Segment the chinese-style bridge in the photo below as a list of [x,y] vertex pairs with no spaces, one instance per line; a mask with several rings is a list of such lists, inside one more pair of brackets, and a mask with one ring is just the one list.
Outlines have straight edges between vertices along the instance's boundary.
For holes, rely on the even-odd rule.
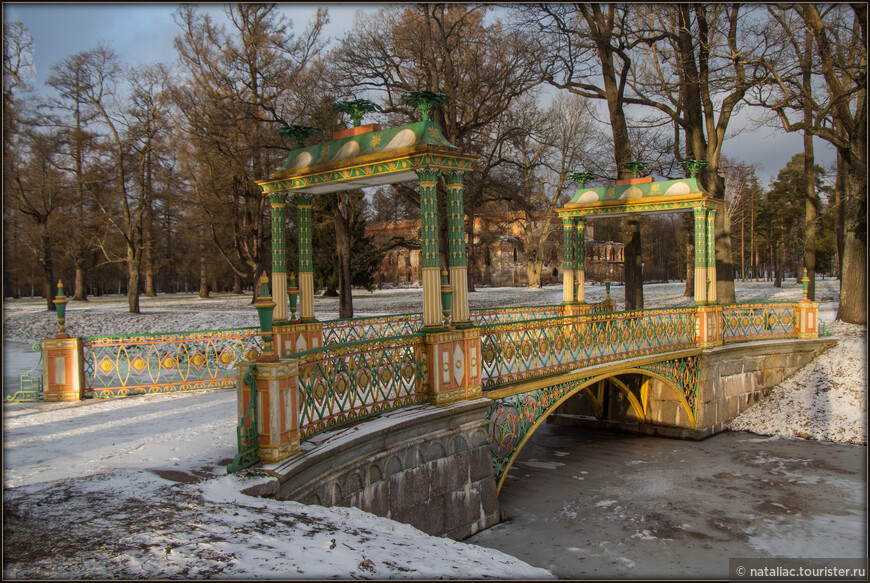
[[[721,430],[759,397],[835,341],[818,337],[817,304],[807,300],[787,303],[721,305],[717,303],[713,223],[723,204],[704,193],[695,178],[653,182],[651,178],[633,178],[605,188],[580,188],[559,213],[564,225],[563,302],[555,307],[468,309],[463,180],[475,157],[459,154],[425,115],[423,121],[387,130],[374,125],[345,131],[327,143],[293,150],[279,171],[259,183],[272,205],[272,289],[265,288],[257,308],[274,316],[273,325],[265,318],[262,355],[238,366],[237,391],[239,452],[230,470],[259,465],[255,471],[272,477],[250,491],[315,504],[354,506],[412,524],[429,533],[462,538],[500,521],[497,494],[522,446],[544,420],[629,424],[636,431],[698,440]],[[409,180],[418,181],[421,209],[422,313],[323,322],[314,319],[311,198],[319,194]],[[612,300],[588,304],[584,295],[584,221],[595,216],[691,211],[695,219],[695,304],[690,307],[615,312]],[[43,342],[45,400],[78,399],[97,379],[121,377],[118,389],[102,388],[103,394],[125,394],[130,374],[153,376],[145,390],[170,390],[174,382],[192,388],[218,385],[217,372],[206,381],[190,381],[180,364],[202,371],[236,351],[256,356],[248,331],[224,331],[218,339],[193,339],[203,345],[181,345],[171,354],[161,347],[180,340],[161,337],[133,350],[129,342],[115,338],[71,339],[62,334]],[[298,287],[286,264],[284,211],[289,198],[298,209]],[[437,184],[444,180],[449,238],[446,266],[440,263]],[[162,381],[171,373],[182,381]]]
[[[352,505],[414,524],[429,532],[461,538],[499,521],[497,496],[514,459],[536,427],[551,415],[631,422],[649,432],[700,439],[720,430],[765,390],[795,371],[831,341],[818,340],[817,304],[806,300],[796,303],[717,305],[713,223],[723,204],[704,193],[695,178],[654,182],[649,178],[626,179],[609,188],[580,188],[560,212],[564,226],[563,302],[557,306],[468,310],[462,179],[475,158],[456,153],[433,122],[425,121],[384,131],[377,126],[355,129],[325,144],[294,150],[280,170],[258,184],[271,199],[273,215],[274,356],[262,356],[247,381],[239,380],[240,462],[256,454],[272,480],[272,494],[310,503]],[[312,196],[323,193],[417,179],[421,204],[422,313],[418,314],[319,322],[314,319],[310,213]],[[695,216],[695,303],[693,307],[616,312],[610,298],[598,305],[584,302],[584,221],[594,216],[689,211]],[[291,196],[298,209],[300,316],[295,315],[295,283],[291,273],[289,296],[283,244],[284,206]],[[439,177],[445,182],[450,265],[439,264],[437,189]],[[247,426],[250,438],[246,450],[242,432]]]

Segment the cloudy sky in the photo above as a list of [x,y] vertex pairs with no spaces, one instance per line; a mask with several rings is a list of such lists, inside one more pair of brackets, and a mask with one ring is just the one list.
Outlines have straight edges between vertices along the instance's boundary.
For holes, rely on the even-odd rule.
[[[174,61],[176,57],[173,41],[179,30],[172,16],[177,4],[70,4],[4,3],[4,21],[20,20],[28,29],[34,40],[34,63],[37,76],[32,85],[42,92],[52,65],[78,52],[91,49],[101,42],[115,50],[126,64],[135,65]],[[726,141],[723,150],[729,158],[756,164],[763,186],[781,169],[795,153],[802,151],[802,137],[798,134],[788,135],[781,131],[766,127],[752,131],[747,129]],[[294,32],[302,32],[320,5],[328,8],[330,22],[325,31],[328,38],[337,39],[350,29],[357,11],[374,11],[384,5],[327,3],[323,4],[285,4],[282,9],[292,21]],[[835,158],[832,148],[825,142],[815,139],[817,163],[830,168]],[[219,21],[224,19],[224,4],[203,4]],[[751,113],[747,107],[732,124],[733,127],[748,126]]]

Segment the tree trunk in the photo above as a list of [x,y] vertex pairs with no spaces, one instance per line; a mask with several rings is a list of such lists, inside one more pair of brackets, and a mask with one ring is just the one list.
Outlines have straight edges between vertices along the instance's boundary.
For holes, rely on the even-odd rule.
[[541,288],[542,286],[541,275],[542,261],[536,258],[536,259],[527,262],[527,275],[528,287],[533,288]]
[[694,277],[695,273],[694,268],[694,226],[693,215],[690,213],[683,213],[683,228],[687,235],[686,248],[686,285],[684,293],[684,297],[694,297]]
[[204,227],[200,225],[199,234],[200,268],[200,276],[199,297],[203,299],[209,298],[209,293],[205,243],[205,238]]
[[42,230],[41,237],[40,264],[43,277],[43,294],[46,300],[48,311],[56,311],[56,307],[53,301],[55,295],[54,290],[55,281],[53,271],[53,264],[51,254],[51,243],[50,234],[47,225],[41,225]]
[[639,218],[634,215],[623,219],[622,224],[623,228],[625,287],[625,310],[642,310],[644,306],[641,241]]
[[128,287],[127,292],[129,313],[140,314],[139,291],[139,281],[140,277],[139,266],[139,259],[133,249],[128,249],[127,256],[128,278]]
[[[816,204],[813,136],[806,128],[803,132],[804,152],[805,199],[804,252],[804,265],[809,279],[808,292],[808,299],[815,301],[816,242],[816,229],[817,209]],[[803,67],[803,89],[804,123],[807,128],[812,127],[813,122],[812,103],[812,73],[811,69],[812,59],[813,33],[808,27],[805,33],[806,43],[806,63]]]
[[84,258],[77,257],[75,260],[75,271],[74,294],[73,299],[77,301],[88,301],[85,282]]
[[242,286],[241,277],[237,273],[233,273],[233,294],[237,295],[241,295],[243,293]]
[[866,247],[867,243],[866,209],[866,197],[867,179],[862,168],[866,168],[865,161],[861,160],[859,165],[849,164],[846,178],[846,182],[849,206],[846,216],[840,291],[840,303],[837,316],[839,321],[855,324],[866,325],[867,297]]
[[336,248],[338,264],[339,310],[339,318],[353,318],[353,313],[351,261],[350,263],[351,247],[351,234],[350,230],[351,214],[348,194],[344,192],[337,192],[335,201],[333,215],[336,237]]

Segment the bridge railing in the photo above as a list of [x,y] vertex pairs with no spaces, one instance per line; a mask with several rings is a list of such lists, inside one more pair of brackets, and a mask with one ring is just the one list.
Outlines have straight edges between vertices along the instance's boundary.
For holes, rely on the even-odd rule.
[[262,348],[260,328],[241,328],[237,329],[196,331],[161,334],[143,334],[123,336],[92,336],[82,338],[82,350],[85,396],[100,397],[214,388],[235,387],[238,363],[255,358]]
[[798,303],[754,303],[750,304],[730,304],[721,306],[722,316],[722,343],[745,342],[755,340],[786,338],[792,338],[796,336],[797,328],[796,324],[797,316],[796,311],[798,307]]
[[678,308],[581,315],[485,326],[481,326],[482,382],[484,387],[534,378],[613,360],[696,347],[695,326],[695,310],[691,308]]
[[423,324],[422,313],[402,314],[330,320],[323,322],[323,345],[335,345],[367,340],[397,336],[405,336],[418,333]]
[[298,360],[297,387],[299,394],[299,423],[300,437],[304,439],[331,427],[373,414],[408,405],[426,401],[423,381],[425,374],[425,346],[423,333],[398,337],[391,337],[327,346],[291,355]]

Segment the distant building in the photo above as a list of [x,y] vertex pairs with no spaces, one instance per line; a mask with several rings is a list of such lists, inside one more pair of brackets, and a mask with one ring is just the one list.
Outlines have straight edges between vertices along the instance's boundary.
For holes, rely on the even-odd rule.
[[[475,217],[473,249],[467,251],[475,283],[488,286],[524,286],[528,284],[527,260],[524,237],[524,223],[528,218],[523,210],[493,217]],[[376,223],[366,226],[366,236],[371,237],[376,247],[388,250],[375,276],[376,283],[380,286],[420,285],[421,281],[419,239],[420,220],[409,219],[386,223]],[[614,282],[624,281],[624,251],[622,242],[596,241],[594,237],[594,224],[586,223],[586,280],[602,282],[611,269]],[[544,285],[561,283],[563,270],[562,225],[558,217],[549,217],[553,229],[544,246],[546,255],[542,257],[541,280]]]

